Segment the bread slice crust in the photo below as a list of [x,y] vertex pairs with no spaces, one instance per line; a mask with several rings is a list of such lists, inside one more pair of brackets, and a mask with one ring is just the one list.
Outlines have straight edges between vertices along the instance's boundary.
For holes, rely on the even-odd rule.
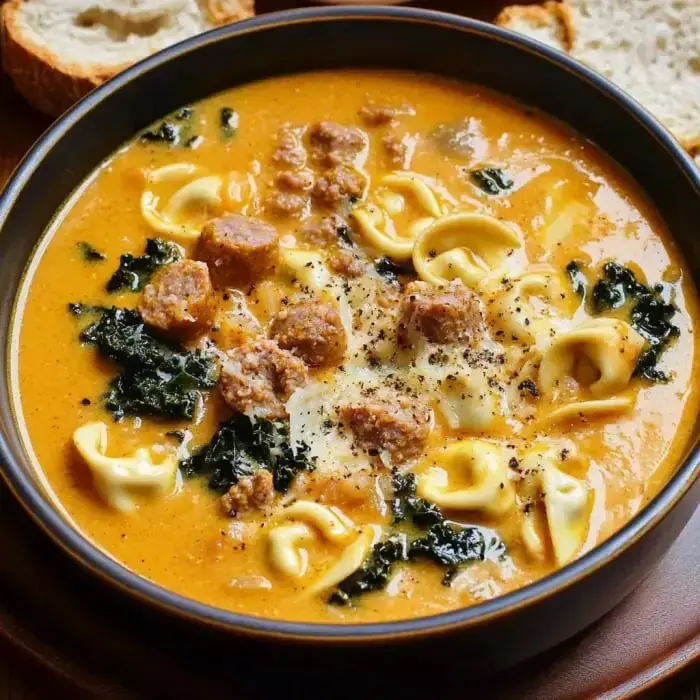
[[[22,5],[28,0],[8,0],[0,8],[0,27],[2,31],[2,65],[20,94],[33,106],[40,111],[54,117],[61,114],[92,90],[130,65],[132,60],[114,65],[88,64],[66,61],[48,47],[33,40],[23,29],[21,19]],[[204,19],[213,27],[231,23],[254,15],[254,0],[197,0]]]
[[[549,44],[578,58],[577,43],[585,41],[576,22],[576,9],[583,5],[582,0],[550,0],[542,5],[527,6],[515,5],[504,8],[494,21],[500,26],[518,31],[534,38],[543,38]],[[687,128],[675,134],[681,144],[696,160],[700,165],[700,118],[698,118],[697,133],[688,135]],[[691,105],[697,102],[698,96],[688,100],[687,105]],[[593,59],[585,61],[596,69],[594,54]],[[653,104],[645,104],[651,111],[655,111]],[[694,95],[700,94],[697,90],[693,90]],[[640,16],[639,23],[644,21]],[[634,17],[630,21],[636,21]]]

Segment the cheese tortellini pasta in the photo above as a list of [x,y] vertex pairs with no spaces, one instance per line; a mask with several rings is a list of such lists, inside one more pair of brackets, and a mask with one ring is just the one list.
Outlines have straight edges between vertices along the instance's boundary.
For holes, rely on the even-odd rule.
[[426,461],[417,468],[418,481],[417,494],[443,508],[470,511],[479,511],[491,516],[502,516],[513,506],[515,501],[515,492],[508,470],[508,455],[500,445],[481,439],[468,439],[459,441],[433,452]]
[[539,389],[551,400],[560,405],[547,415],[549,422],[563,421],[583,416],[594,417],[617,413],[629,409],[634,403],[634,396],[614,396],[629,386],[639,356],[645,344],[645,339],[627,323],[619,319],[599,318],[584,323],[565,334],[556,338],[543,354],[539,367],[538,380]]
[[[591,500],[591,491],[585,480],[573,476],[564,470],[566,464],[576,463],[578,459],[569,449],[550,445],[541,445],[528,452],[520,462],[520,470],[523,475],[523,481],[519,489],[519,501],[523,508],[522,535],[526,548],[534,557],[545,558],[549,540],[556,564],[562,566],[570,562],[579,554],[588,534]],[[543,506],[543,511],[538,510],[538,506]]]
[[475,287],[489,274],[499,269],[510,251],[520,247],[519,237],[510,227],[493,217],[481,214],[458,212],[441,217],[425,228],[418,237],[412,252],[413,264],[420,278],[435,285],[444,285],[458,278],[467,286]]
[[561,271],[549,265],[534,266],[515,278],[499,282],[498,289],[490,294],[491,302],[487,307],[489,316],[495,328],[502,331],[505,339],[531,343],[540,342],[549,343],[551,337],[561,326],[563,320],[571,318],[579,302]]
[[[224,182],[222,177],[215,175],[199,175],[199,167],[188,163],[178,163],[146,172],[147,187],[141,196],[141,212],[147,223],[156,231],[167,236],[185,241],[194,240],[199,237],[202,225],[207,219],[220,212],[224,202],[222,194]],[[172,188],[172,183],[184,183],[169,196],[165,204],[161,206],[162,196],[156,193],[152,187],[159,185]]]
[[178,467],[177,455],[167,452],[158,459],[154,455],[154,450],[146,448],[137,449],[131,457],[110,457],[106,455],[108,439],[107,426],[101,422],[94,422],[82,426],[73,433],[73,442],[77,450],[91,471],[96,489],[105,501],[116,510],[126,512],[135,510],[137,506],[134,497],[140,494],[165,495],[174,488]]
[[625,321],[609,318],[600,318],[586,322],[569,332],[555,339],[543,356],[539,371],[540,388],[550,395],[555,393],[568,376],[596,397],[610,396],[626,388],[630,381],[639,355],[645,343],[644,338]]
[[305,595],[315,595],[336,585],[362,565],[369,551],[381,534],[379,526],[368,526],[358,530],[353,523],[340,509],[305,500],[299,500],[282,510],[276,518],[282,523],[274,526],[268,535],[270,561],[279,572],[290,578],[303,578],[309,570],[309,551],[304,547],[312,545],[320,539],[331,544],[344,547],[325,568],[317,579],[305,587]]
[[[353,208],[352,215],[362,235],[374,248],[398,261],[406,261],[411,259],[415,240],[420,233],[436,219],[447,212],[453,201],[450,195],[425,176],[408,171],[393,173],[382,178],[379,189],[375,195],[376,204],[371,203]],[[404,213],[406,206],[405,195],[409,195],[420,213],[419,217],[409,222],[404,230],[399,231],[394,219]]]

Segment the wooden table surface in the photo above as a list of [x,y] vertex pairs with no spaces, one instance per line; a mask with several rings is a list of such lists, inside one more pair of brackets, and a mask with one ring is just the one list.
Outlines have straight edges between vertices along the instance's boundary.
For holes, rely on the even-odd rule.
[[[15,166],[34,141],[50,125],[51,120],[28,107],[12,89],[6,78],[0,74],[0,190]],[[41,700],[60,697],[48,687],[46,678],[36,676],[35,670],[29,667],[9,650],[0,649],[0,700]],[[675,700],[700,700],[700,669],[697,669],[688,686],[682,690],[676,688],[666,696]],[[486,3],[479,3],[475,0],[464,0],[454,5],[464,14],[481,15],[488,18],[483,8]],[[277,2],[281,7],[284,0],[264,0],[259,4],[271,5],[263,9],[276,9]],[[465,5],[476,7],[481,4],[475,12],[469,12]]]

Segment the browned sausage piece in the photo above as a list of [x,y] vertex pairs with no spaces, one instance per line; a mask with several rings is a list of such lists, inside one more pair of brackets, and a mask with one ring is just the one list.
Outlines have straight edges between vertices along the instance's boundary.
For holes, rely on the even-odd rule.
[[301,218],[306,211],[309,201],[309,197],[297,193],[286,191],[274,190],[265,198],[265,210],[279,217],[286,217]]
[[407,285],[401,305],[401,317],[399,327],[399,342],[405,346],[410,345],[410,335],[412,330],[418,331],[430,341],[438,344],[467,343],[481,336],[483,325],[483,317],[477,296],[459,281],[455,280],[448,285],[439,287],[420,281],[412,282]]
[[353,252],[345,248],[336,248],[329,256],[327,261],[329,268],[338,274],[348,278],[356,278],[361,276],[365,273],[366,266],[362,259]]
[[205,224],[198,242],[196,254],[199,259],[207,263],[214,284],[218,287],[239,286],[260,278],[273,267],[277,259],[279,247],[279,234],[274,227],[260,220],[239,215],[232,215],[211,220]]
[[340,165],[326,171],[317,179],[312,191],[312,195],[318,204],[332,210],[350,199],[358,199],[363,195],[365,187],[365,178],[354,169]]
[[347,337],[337,310],[332,304],[313,301],[295,303],[285,308],[273,318],[270,328],[270,336],[282,348],[291,351],[311,366],[334,366],[342,362],[347,346]]
[[275,178],[275,186],[281,190],[293,192],[303,192],[310,191],[313,186],[314,182],[313,174],[308,171],[280,171]]
[[289,125],[284,125],[280,129],[277,135],[277,147],[272,156],[272,161],[277,164],[296,169],[300,168],[306,163],[306,152],[302,144],[301,137],[301,133],[299,129],[295,129]]
[[273,420],[286,417],[285,403],[296,389],[304,385],[308,379],[308,373],[305,363],[290,352],[282,349],[272,340],[259,339],[249,341],[240,347],[229,350],[222,360],[220,379],[220,389],[223,397],[229,406],[240,412]]
[[257,470],[252,476],[242,478],[235,484],[231,486],[228,492],[221,497],[221,503],[225,513],[233,517],[251,510],[261,510],[270,505],[274,499],[273,475],[265,468]]
[[417,458],[423,451],[430,432],[430,410],[417,400],[403,397],[389,399],[369,398],[357,402],[340,405],[339,410],[340,420],[351,429],[357,441],[363,448],[375,453],[385,450],[390,454],[394,463],[401,463]]
[[314,186],[314,179],[312,173],[308,171],[296,171],[285,170],[278,173],[274,182],[274,188],[266,198],[265,203],[266,208],[277,216],[300,217],[306,212],[309,201],[307,193]]
[[139,312],[146,323],[168,333],[188,336],[204,330],[210,326],[213,320],[215,309],[212,284],[207,266],[202,262],[186,259],[169,264],[159,271],[145,288],[139,303]]
[[382,126],[391,124],[402,111],[394,107],[383,105],[378,105],[371,103],[362,107],[359,111],[359,116],[368,126],[373,127]]
[[322,121],[312,125],[309,132],[309,142],[311,146],[311,153],[314,160],[329,166],[333,166],[343,163],[351,163],[366,148],[368,141],[366,135],[358,128],[346,126],[331,121]]
[[312,220],[305,223],[300,232],[303,239],[311,245],[319,247],[325,247],[331,245],[336,245],[342,242],[350,243],[350,228],[346,221],[341,217],[335,214],[323,217],[319,220]]
[[382,138],[382,144],[390,162],[394,165],[399,166],[403,166],[405,162],[408,148],[401,138],[394,134],[388,134]]

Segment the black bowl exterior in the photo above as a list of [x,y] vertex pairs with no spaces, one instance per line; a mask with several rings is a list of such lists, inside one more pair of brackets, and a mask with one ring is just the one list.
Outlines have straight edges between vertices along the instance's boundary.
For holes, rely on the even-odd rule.
[[581,630],[620,601],[656,563],[685,524],[700,499],[698,449],[693,446],[674,478],[647,508],[602,546],[546,579],[508,595],[470,608],[416,620],[345,626],[264,620],[211,608],[172,593],[133,574],[93,547],[58,515],[32,473],[15,420],[11,388],[14,346],[9,342],[14,301],[32,251],[57,210],[95,166],[140,129],[173,109],[234,85],[275,75],[318,69],[365,66],[429,72],[481,84],[518,99],[568,123],[622,164],[651,197],[681,248],[696,283],[700,281],[700,237],[694,234],[700,217],[700,179],[691,162],[669,134],[633,101],[596,75],[554,51],[509,32],[479,22],[424,10],[375,8],[324,8],[271,15],[216,30],[167,50],[131,68],[86,98],[48,131],[19,168],[0,199],[0,336],[0,362],[9,369],[0,380],[0,444],[4,477],[15,494],[44,529],[73,556],[97,574],[143,600],[180,615],[230,630],[289,640],[367,644],[388,640],[413,643],[438,636],[448,647],[457,635],[462,667],[483,670],[504,667],[546,649]]

